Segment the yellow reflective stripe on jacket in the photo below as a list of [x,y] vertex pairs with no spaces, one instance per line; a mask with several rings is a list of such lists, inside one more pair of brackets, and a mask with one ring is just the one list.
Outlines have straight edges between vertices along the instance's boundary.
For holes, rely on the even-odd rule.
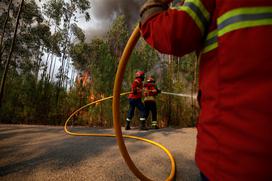
[[206,53],[211,51],[217,48],[218,47],[218,43],[217,38],[218,31],[217,29],[209,33],[207,37],[205,42],[205,46],[202,52],[202,53]]
[[195,22],[199,28],[202,34],[205,34],[205,32],[209,24],[210,16],[210,14],[202,3],[201,0],[185,0],[184,4],[182,6],[174,7],[173,9],[179,10],[181,11],[185,11]]
[[210,16],[210,14],[205,7],[201,1],[202,0],[185,0],[184,4],[188,3],[192,3],[196,5],[201,11],[206,19],[209,20]]
[[206,39],[204,48],[202,52],[202,53],[206,53],[211,51],[218,47],[218,40],[217,42],[218,37],[222,36],[225,34],[235,30],[259,26],[263,26],[272,25],[272,7],[248,7],[244,8],[241,8],[232,10],[219,17],[217,20],[218,28],[218,30],[215,30],[209,33]]
[[244,28],[247,28],[259,26],[272,25],[272,7],[249,7],[245,8],[241,8],[232,10],[219,17],[217,21],[218,27],[218,36],[221,36],[232,31]]
[[153,96],[146,96],[144,99],[144,101],[155,101],[155,97]]

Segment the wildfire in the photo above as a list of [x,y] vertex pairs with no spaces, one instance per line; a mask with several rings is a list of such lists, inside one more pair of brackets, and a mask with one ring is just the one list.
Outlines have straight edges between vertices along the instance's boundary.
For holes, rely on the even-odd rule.
[[85,71],[83,74],[81,73],[80,72],[76,79],[76,82],[78,86],[85,87],[89,84],[91,83],[90,78],[90,73],[89,71]]
[[95,96],[93,92],[94,91],[90,91],[90,93],[88,97],[88,101],[91,102],[93,102],[95,100]]

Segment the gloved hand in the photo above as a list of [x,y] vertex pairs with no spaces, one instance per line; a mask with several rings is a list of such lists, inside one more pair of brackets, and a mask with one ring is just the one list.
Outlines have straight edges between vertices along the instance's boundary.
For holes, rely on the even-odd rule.
[[143,24],[150,18],[154,15],[163,11],[164,11],[168,9],[168,4],[172,2],[174,0],[147,0],[141,8],[140,11],[140,23]]
[[137,88],[133,89],[133,95],[137,95],[137,89],[135,89]]

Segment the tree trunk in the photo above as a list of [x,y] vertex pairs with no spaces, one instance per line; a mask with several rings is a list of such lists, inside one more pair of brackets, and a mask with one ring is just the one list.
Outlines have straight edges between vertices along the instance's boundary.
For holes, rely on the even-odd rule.
[[56,62],[57,58],[54,59],[54,60],[52,72],[51,77],[51,78],[54,82],[54,78],[55,70]]
[[67,34],[65,39],[64,46],[62,53],[61,63],[60,72],[60,82],[59,87],[65,86],[64,85],[65,69],[66,53],[68,47],[71,41],[71,37],[69,36],[70,34],[71,18],[70,16],[69,18],[67,28]]
[[65,89],[67,89],[68,85],[69,76],[70,62],[70,58],[68,58],[66,63],[65,70],[65,75],[64,73],[65,79]]
[[[36,77],[35,82],[36,86],[38,84],[38,80],[39,72],[41,67],[42,59],[39,58],[39,56],[35,56],[37,60],[37,66],[35,72],[35,79]],[[48,60],[48,57],[47,58]]]
[[10,7],[12,3],[12,0],[10,0],[8,7],[7,14],[7,16],[5,20],[3,28],[3,32],[1,36],[0,45],[0,65],[2,61],[2,59],[1,58],[4,51],[4,48],[6,47],[2,47],[3,43],[3,40],[5,33],[6,26],[9,18]]
[[9,66],[12,55],[13,52],[16,39],[16,36],[19,23],[20,16],[24,2],[24,0],[22,0],[20,6],[19,11],[16,18],[16,24],[14,32],[14,36],[12,42],[12,43],[9,54],[7,61],[6,61],[4,70],[1,82],[0,93],[0,108],[2,104],[2,100],[4,92],[4,87],[6,79]]
[[54,59],[53,55],[51,55],[51,60],[49,68],[49,71],[47,76],[48,78],[49,83],[50,82],[51,74],[52,66]]

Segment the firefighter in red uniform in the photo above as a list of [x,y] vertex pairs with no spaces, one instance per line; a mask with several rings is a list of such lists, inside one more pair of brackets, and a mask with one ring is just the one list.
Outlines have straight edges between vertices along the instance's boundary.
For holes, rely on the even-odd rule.
[[130,104],[129,110],[127,116],[126,122],[126,126],[125,128],[126,130],[130,130],[130,123],[134,115],[135,107],[136,107],[139,109],[140,113],[140,129],[143,130],[147,130],[146,126],[145,112],[145,108],[143,102],[142,104],[142,100],[143,82],[145,77],[145,73],[142,71],[137,71],[136,73],[136,77],[131,86],[131,91],[128,97],[129,99],[129,106]]
[[147,83],[144,84],[144,102],[146,113],[146,121],[149,115],[150,110],[152,114],[152,119],[151,128],[156,129],[158,129],[157,116],[157,109],[155,97],[157,95],[161,92],[160,91],[157,87],[155,83],[155,79],[151,76],[147,78]]
[[201,111],[197,128],[198,132],[197,137],[196,162],[202,174],[212,181],[241,181],[272,180],[272,116],[271,112],[272,88],[272,62],[271,58],[272,28],[272,0],[185,0],[183,5],[171,8],[162,0],[148,0],[141,9],[141,34],[149,44],[160,52],[177,56],[182,56],[189,52],[196,51],[200,58],[200,73],[199,86],[201,93]]

